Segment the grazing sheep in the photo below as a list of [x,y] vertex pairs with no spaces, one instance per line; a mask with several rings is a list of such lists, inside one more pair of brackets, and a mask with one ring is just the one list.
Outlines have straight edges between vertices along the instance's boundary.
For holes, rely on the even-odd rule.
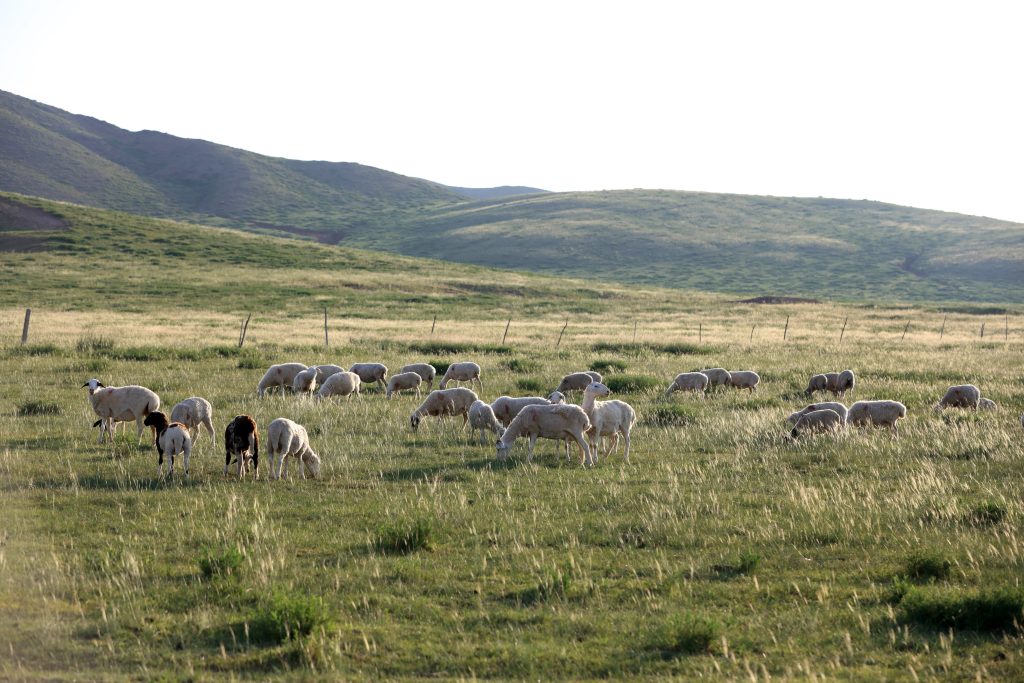
[[480,444],[486,443],[486,431],[490,430],[499,438],[505,433],[505,427],[499,423],[493,411],[492,406],[480,400],[476,400],[470,407],[468,414],[469,424],[474,434],[479,430],[480,432]]
[[398,393],[404,390],[414,390],[418,399],[421,395],[420,386],[422,383],[422,377],[416,372],[410,371],[396,374],[391,377],[388,382],[386,396],[389,400],[393,394]]
[[906,417],[907,411],[905,405],[897,401],[889,400],[873,400],[869,401],[858,401],[849,408],[847,421],[850,426],[869,426],[873,425],[889,427],[894,435],[898,434],[897,420]]
[[697,372],[679,373],[667,389],[665,395],[667,396],[678,390],[681,391],[691,391],[697,393],[703,398],[706,390],[709,384],[709,377],[703,373]]
[[329,376],[321,386],[317,394],[317,399],[324,399],[333,396],[348,396],[350,401],[352,394],[359,395],[361,384],[360,376],[352,372],[344,371]]
[[317,385],[322,385],[327,378],[335,374],[345,371],[342,367],[332,364],[324,364],[315,366],[317,371],[316,380]]
[[183,453],[185,476],[189,475],[189,462],[192,445],[192,441],[187,427],[183,424],[176,422],[169,422],[166,415],[159,411],[152,411],[145,418],[144,425],[152,427],[155,433],[154,442],[158,452],[158,468],[159,476],[163,478],[163,464],[165,455],[170,459],[169,474],[173,477],[174,463],[174,458],[178,453]]
[[416,363],[403,366],[400,371],[401,373],[410,372],[414,372],[418,374],[427,385],[428,393],[432,388],[432,384],[436,376],[436,369],[431,365],[427,363]]
[[262,398],[267,391],[274,387],[279,387],[282,394],[293,385],[295,375],[307,369],[307,366],[301,363],[292,362],[290,363],[276,364],[271,366],[266,372],[259,382],[257,389],[258,396]]
[[565,395],[561,392],[557,391],[553,391],[548,397],[549,403],[554,404],[563,404],[567,403]]
[[160,398],[156,393],[142,386],[134,385],[119,387],[107,387],[96,378],[87,381],[82,387],[88,387],[89,400],[96,415],[101,418],[92,425],[101,427],[99,442],[103,442],[107,434],[113,442],[114,423],[135,420],[137,427],[137,440],[141,441],[145,417],[152,411],[158,410],[160,406]]
[[292,385],[293,393],[311,395],[315,389],[317,384],[318,369],[317,366],[311,366],[296,374],[293,380]]
[[349,371],[358,375],[362,383],[375,383],[379,384],[381,388],[386,389],[387,367],[380,363],[355,363],[349,369]]
[[756,390],[760,380],[759,375],[753,371],[729,371],[731,387],[732,386],[738,389],[748,389],[751,394]]
[[170,421],[180,423],[185,425],[193,442],[197,439],[200,432],[200,426],[204,426],[209,433],[212,442],[215,447],[215,434],[212,419],[212,407],[209,401],[200,397],[191,397],[181,401],[173,407],[170,417]]
[[588,385],[594,382],[603,382],[603,378],[600,373],[593,371],[582,371],[565,375],[561,380],[556,390],[563,393],[571,391],[584,391]]
[[493,411],[498,420],[506,427],[510,424],[515,417],[522,409],[528,405],[546,405],[551,404],[551,400],[541,397],[518,397],[500,396],[490,404]]
[[503,460],[507,458],[510,448],[517,438],[524,435],[529,437],[528,462],[531,462],[537,437],[562,441],[569,439],[574,440],[579,448],[583,465],[594,465],[593,454],[584,437],[590,426],[589,418],[581,407],[569,404],[549,405],[527,405],[516,417],[498,440],[496,446],[498,459]]
[[483,388],[481,376],[481,369],[478,364],[471,362],[459,362],[450,364],[439,383],[439,389],[445,389],[450,381],[460,382],[469,381],[471,388],[474,378],[479,384],[480,391],[483,392]]
[[224,440],[226,452],[224,475],[227,475],[229,466],[234,455],[238,463],[238,477],[242,478],[247,468],[247,463],[251,462],[255,479],[259,478],[259,439],[257,425],[253,417],[248,415],[237,415],[228,425],[225,432]]
[[592,424],[588,434],[596,453],[600,453],[601,436],[612,436],[611,445],[603,455],[607,457],[616,448],[619,434],[623,435],[625,444],[624,459],[628,462],[631,442],[630,433],[636,421],[635,411],[629,404],[619,400],[605,401],[596,401],[596,396],[607,397],[612,391],[601,382],[592,382],[584,391],[584,399],[581,405]]
[[976,386],[969,384],[962,385],[950,386],[944,395],[935,406],[935,411],[940,411],[945,408],[952,407],[969,408],[977,411],[981,396],[980,390]]
[[998,410],[998,405],[993,400],[983,397],[979,398],[978,411],[984,410],[985,411],[994,411]]
[[843,398],[847,392],[851,393],[855,390],[856,378],[854,372],[849,369],[840,372],[837,382],[838,396]]
[[410,425],[413,431],[417,430],[423,416],[433,416],[438,417],[462,415],[464,419],[463,428],[468,420],[468,413],[470,406],[479,398],[472,390],[461,387],[456,387],[449,389],[442,389],[431,391],[423,402],[410,416]]
[[306,469],[315,478],[319,475],[321,463],[319,456],[311,449],[306,428],[286,418],[277,418],[270,423],[267,430],[267,444],[271,459],[271,479],[277,479],[287,477],[287,457],[297,458],[301,461],[300,471],[302,478],[306,479]]
[[852,370],[845,370],[841,372],[835,372],[813,375],[810,379],[807,387],[805,390],[805,395],[810,396],[817,391],[827,391],[837,396],[842,397],[848,391],[852,392],[855,385],[855,376]]
[[820,409],[803,414],[796,422],[790,434],[790,439],[795,440],[802,434],[809,433],[837,432],[844,424],[842,416],[834,410],[828,409]]
[[848,409],[844,404],[836,402],[822,402],[810,404],[799,411],[793,413],[787,417],[787,421],[793,424],[797,423],[801,417],[809,413],[819,410],[831,410],[838,413],[844,426],[846,425],[848,417]]
[[709,380],[708,388],[723,387],[731,386],[731,373],[723,368],[712,368],[710,369],[703,369],[699,371],[707,376]]

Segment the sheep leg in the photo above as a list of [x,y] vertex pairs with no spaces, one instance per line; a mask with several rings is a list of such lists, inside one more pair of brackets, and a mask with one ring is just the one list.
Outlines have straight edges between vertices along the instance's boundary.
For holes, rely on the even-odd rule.
[[536,442],[537,438],[537,434],[530,434],[529,436],[528,455],[527,462],[532,462],[534,449]]
[[185,477],[188,478],[189,474],[189,463],[191,452],[191,444],[189,440],[184,443],[184,453],[183,457],[185,472]]
[[[215,447],[216,445],[215,433],[213,427],[212,420],[210,417],[206,417],[202,423],[206,428],[209,433],[211,441],[212,446]],[[197,427],[197,437],[200,430]]]
[[630,443],[631,438],[629,429],[623,432],[624,440],[624,459],[627,463],[629,461]]
[[137,428],[137,444],[142,442],[141,436],[145,427],[143,423],[145,416],[140,416],[136,418]]
[[581,464],[585,466],[594,464],[591,450],[584,439],[582,434],[577,434],[573,433],[571,435],[579,447],[582,460]]

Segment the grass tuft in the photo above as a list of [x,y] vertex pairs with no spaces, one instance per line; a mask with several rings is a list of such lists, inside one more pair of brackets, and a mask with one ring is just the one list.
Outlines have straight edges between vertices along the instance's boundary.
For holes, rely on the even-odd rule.
[[978,503],[973,506],[967,514],[967,519],[968,523],[978,526],[991,526],[1003,523],[1006,519],[1008,512],[1007,506],[1000,502],[991,500]]
[[735,563],[717,564],[712,566],[712,570],[719,578],[726,579],[750,574],[760,565],[761,559],[759,555],[748,551],[741,554]]
[[651,636],[651,648],[659,652],[666,659],[692,655],[706,654],[712,652],[713,645],[720,639],[721,627],[719,623],[708,618],[688,613],[672,615]]
[[532,392],[540,394],[545,391],[545,383],[539,379],[533,378],[520,378],[515,381],[519,390],[526,392]]
[[59,415],[63,412],[59,405],[55,403],[43,401],[33,400],[18,405],[17,414],[21,416],[38,415]]
[[115,342],[110,338],[90,336],[79,339],[76,344],[75,348],[78,353],[87,354],[109,354],[115,349]]
[[517,358],[513,358],[505,362],[505,366],[512,372],[525,374],[538,372],[541,368],[539,363],[534,360]]
[[650,391],[661,386],[662,381],[654,377],[643,375],[619,375],[606,378],[605,385],[614,392],[623,393],[634,393]]
[[330,616],[321,598],[297,592],[291,593],[275,591],[255,613],[249,623],[250,640],[259,643],[283,642],[305,636],[322,627],[327,628],[332,624]]
[[390,523],[379,528],[373,540],[373,547],[382,554],[395,554],[402,555],[421,550],[431,550],[432,523],[424,518],[419,518],[413,521],[405,523],[397,522]]
[[909,587],[900,603],[905,621],[918,623],[938,628],[954,628],[977,631],[1002,631],[1019,630],[1024,622],[1024,591],[1018,588],[1004,588],[970,592],[960,588]]
[[627,369],[627,365],[625,362],[615,359],[598,359],[590,363],[589,370],[604,374],[612,372],[621,372]]
[[948,578],[953,566],[953,562],[936,551],[922,550],[910,554],[904,564],[904,575],[909,578],[917,580],[938,580]]
[[663,426],[683,426],[695,424],[698,418],[697,412],[693,407],[683,404],[666,404],[654,405],[644,413],[645,420],[652,425]]
[[235,546],[217,550],[209,548],[205,548],[197,563],[204,578],[209,579],[216,576],[237,575],[244,561],[244,555]]

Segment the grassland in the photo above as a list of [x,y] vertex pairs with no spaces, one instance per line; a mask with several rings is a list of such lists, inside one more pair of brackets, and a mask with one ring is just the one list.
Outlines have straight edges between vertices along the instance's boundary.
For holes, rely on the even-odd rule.
[[[1024,677],[1024,641],[1012,620],[1021,618],[1022,432],[1021,316],[1017,310],[965,304],[947,313],[921,306],[742,305],[720,296],[612,286],[386,256],[46,204],[70,221],[27,253],[5,253],[0,285],[1,486],[0,552],[0,678],[16,680],[312,680],[412,678],[560,679],[647,678],[910,680]],[[443,361],[465,358],[482,364],[487,397],[554,385],[563,373],[596,365],[658,381],[658,389],[622,394],[640,413],[629,464],[614,455],[588,470],[562,460],[550,442],[529,466],[521,443],[511,462],[495,462],[493,446],[472,444],[466,432],[430,421],[416,434],[407,428],[413,397],[389,402],[373,391],[352,402],[318,404],[288,396],[256,400],[255,383],[271,362]],[[223,479],[221,452],[200,436],[190,478],[157,481],[154,449],[122,431],[113,445],[99,445],[82,383],[93,375],[113,384],[140,383],[160,393],[165,407],[194,394],[211,399],[219,431],[232,415],[249,411],[263,425],[282,415],[306,424],[325,469],[318,480],[267,481]],[[870,431],[786,443],[784,416],[804,401],[801,391],[811,372],[847,367],[858,372],[857,398],[898,397],[910,408],[899,438]],[[665,400],[660,389],[679,371],[716,365],[757,370],[764,380],[758,393]],[[929,407],[949,384],[972,381],[1002,406],[995,414],[935,413]],[[29,346],[16,346],[25,305],[34,306]],[[238,323],[254,310],[248,342],[237,348]],[[322,341],[322,306],[330,307],[330,349]]]

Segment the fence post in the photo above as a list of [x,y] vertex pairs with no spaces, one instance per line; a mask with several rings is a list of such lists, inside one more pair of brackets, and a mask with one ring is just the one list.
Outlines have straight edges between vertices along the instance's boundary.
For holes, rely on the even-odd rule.
[[502,338],[501,344],[504,346],[507,335],[508,330],[511,322],[511,318],[509,318]]
[[560,333],[558,339],[556,343],[556,348],[558,348],[563,335],[567,327],[568,323],[568,319],[567,317],[565,323]]
[[328,315],[327,308],[325,305],[324,312],[324,328],[325,348],[329,348],[328,325]]
[[981,326],[980,334],[980,338],[983,339],[984,337],[985,323],[983,322]]
[[637,326],[637,322],[636,320],[634,321],[633,334],[632,343],[634,343],[635,345],[636,339]]
[[247,332],[247,328],[251,318],[251,311],[242,325],[240,333],[239,344],[239,348],[242,348],[245,338]]
[[901,342],[903,341],[905,337],[910,325],[910,321],[908,319],[908,321],[903,332],[903,334],[901,337]]
[[843,326],[841,332],[839,340],[840,345],[841,343],[844,335],[848,320],[848,315],[844,320]]
[[1006,315],[1004,321],[1004,341],[1008,341],[1008,315]]
[[788,327],[790,319],[789,315],[787,317],[784,330],[784,337],[783,335],[784,343],[787,339],[788,331]]
[[948,317],[948,314],[944,314],[944,316],[942,324],[940,331],[940,341],[942,340],[947,317]]
[[436,317],[437,319],[436,313],[433,317],[432,326],[431,325],[430,336],[432,336],[433,335],[436,323]]
[[28,339],[30,322],[31,310],[30,308],[26,308],[21,339],[21,344],[22,346],[26,345]]
[[752,343],[752,338],[754,333],[755,327],[756,329],[756,324],[754,325],[752,325],[750,336],[748,343]]
[[699,343],[702,343],[702,322],[700,322],[699,325],[698,335],[698,339]]

